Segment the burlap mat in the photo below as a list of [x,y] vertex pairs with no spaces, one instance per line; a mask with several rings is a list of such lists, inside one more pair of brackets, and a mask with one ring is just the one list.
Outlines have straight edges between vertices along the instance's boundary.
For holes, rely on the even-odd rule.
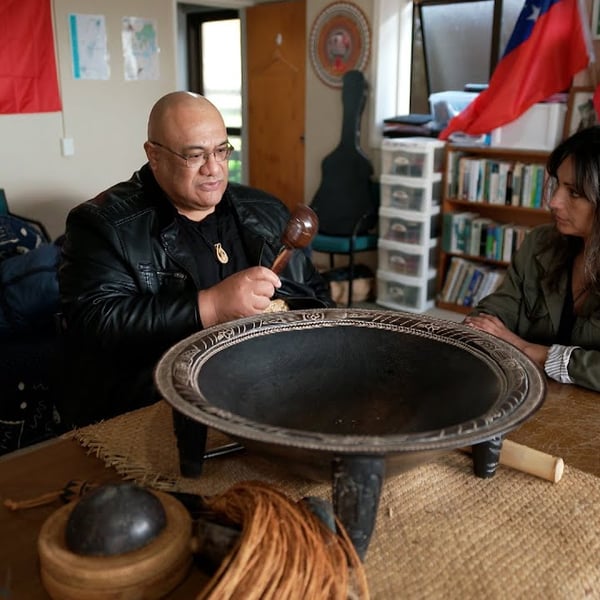
[[[565,599],[600,598],[600,479],[567,466],[561,482],[554,484],[502,467],[491,480],[482,480],[473,476],[470,458],[459,452],[452,452],[438,460],[387,480],[382,494],[376,527],[367,555],[365,564],[372,598],[386,600],[408,599],[523,598]],[[317,484],[287,475],[283,469],[249,454],[206,461],[204,474],[197,480],[179,477],[176,443],[171,424],[171,409],[165,402],[98,424],[77,430],[72,435],[83,445],[126,478],[161,489],[206,494],[222,493],[235,482],[256,479],[274,483],[294,499],[307,495],[330,497],[330,483]],[[228,440],[221,434],[210,431],[209,444],[218,445]]]

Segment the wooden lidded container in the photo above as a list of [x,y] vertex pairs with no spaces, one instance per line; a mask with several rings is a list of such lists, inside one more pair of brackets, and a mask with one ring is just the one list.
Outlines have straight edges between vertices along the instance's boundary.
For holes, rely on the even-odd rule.
[[42,582],[48,593],[54,600],[150,600],[162,598],[183,580],[192,563],[192,521],[187,511],[179,501],[165,493],[153,491],[163,505],[167,519],[167,525],[156,538],[142,548],[114,556],[86,556],[73,553],[66,547],[65,532],[68,518],[77,503],[72,503],[61,508],[51,515],[42,526],[38,539],[38,549]]

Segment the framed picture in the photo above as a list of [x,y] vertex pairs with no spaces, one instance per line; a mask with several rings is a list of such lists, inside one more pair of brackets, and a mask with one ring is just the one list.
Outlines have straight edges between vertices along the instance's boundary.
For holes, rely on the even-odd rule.
[[370,28],[366,16],[358,6],[350,2],[334,2],[322,10],[312,25],[309,43],[311,61],[316,74],[326,85],[336,88],[341,88],[343,75],[350,70],[357,70],[362,71],[368,63],[370,52]]
[[593,0],[591,29],[592,39],[600,39],[600,0]]
[[598,123],[598,118],[593,103],[593,99],[595,87],[571,87],[569,95],[563,137],[566,138],[577,131]]

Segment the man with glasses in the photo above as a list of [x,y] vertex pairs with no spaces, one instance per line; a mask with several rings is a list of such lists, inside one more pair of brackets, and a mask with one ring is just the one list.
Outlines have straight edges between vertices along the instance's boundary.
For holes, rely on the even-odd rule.
[[228,159],[232,152],[221,113],[205,97],[187,92],[173,92],[160,99],[151,110],[148,123],[148,139],[144,145],[148,162],[127,181],[119,183],[69,212],[59,276],[67,357],[66,389],[59,410],[64,427],[80,426],[148,404],[157,399],[151,373],[160,357],[172,344],[203,328],[265,311],[274,297],[285,300],[290,309],[333,306],[327,285],[303,252],[297,250],[279,278],[270,268],[281,247],[281,235],[291,215],[283,203],[262,191],[228,182]]

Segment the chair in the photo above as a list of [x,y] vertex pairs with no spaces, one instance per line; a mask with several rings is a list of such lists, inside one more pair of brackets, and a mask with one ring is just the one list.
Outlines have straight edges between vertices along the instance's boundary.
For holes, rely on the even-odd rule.
[[317,233],[314,239],[311,247],[313,251],[324,253],[329,255],[329,265],[332,270],[335,265],[335,255],[344,255],[348,256],[348,299],[347,304],[351,307],[353,295],[353,282],[355,274],[356,259],[355,255],[363,252],[377,250],[378,238],[377,233],[359,233],[365,230],[365,225],[373,221],[373,216],[376,222],[376,215],[365,213],[358,220],[354,225],[348,235],[330,235],[323,233]]
[[355,267],[355,254],[376,249],[378,239],[376,230],[379,201],[379,186],[373,179],[373,167],[359,147],[360,119],[366,101],[367,85],[362,72],[355,70],[344,73],[342,91],[343,113],[341,141],[334,151],[325,157],[321,164],[322,176],[321,183],[313,199],[311,206],[319,218],[319,228],[311,246],[312,250],[329,254],[331,267],[333,267],[336,254],[347,255],[349,260],[348,271],[349,282],[348,289],[348,306],[352,305],[352,292]]

